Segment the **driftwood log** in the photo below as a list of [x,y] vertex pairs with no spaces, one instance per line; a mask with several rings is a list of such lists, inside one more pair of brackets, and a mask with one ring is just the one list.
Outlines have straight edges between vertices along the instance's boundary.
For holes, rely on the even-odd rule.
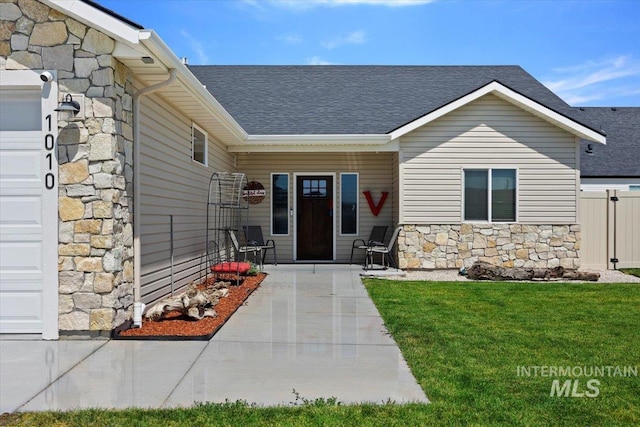
[[205,317],[216,317],[217,315],[213,307],[218,304],[220,298],[226,297],[228,293],[229,282],[217,282],[212,286],[200,291],[195,284],[191,283],[185,291],[181,294],[164,298],[152,306],[144,316],[150,320],[157,321],[162,319],[171,311],[179,311],[183,314],[194,319],[199,320]]
[[477,261],[467,271],[467,275],[470,279],[477,280],[508,281],[531,280],[566,280],[597,281],[601,274],[594,272],[585,272],[574,270],[566,269],[560,266],[552,268],[543,269],[531,268],[513,268],[501,267],[482,261]]

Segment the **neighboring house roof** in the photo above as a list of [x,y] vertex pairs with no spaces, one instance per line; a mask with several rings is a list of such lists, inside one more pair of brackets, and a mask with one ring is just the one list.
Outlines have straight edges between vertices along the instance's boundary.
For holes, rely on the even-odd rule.
[[582,121],[576,111],[519,66],[188,66],[194,74],[250,135],[262,135],[387,134],[483,87],[494,81],[574,121],[590,127],[588,123]]
[[588,143],[583,141],[581,145],[581,177],[640,177],[640,107],[584,107],[575,109],[578,113],[591,123],[606,132],[607,145],[592,144],[593,155],[586,154]]

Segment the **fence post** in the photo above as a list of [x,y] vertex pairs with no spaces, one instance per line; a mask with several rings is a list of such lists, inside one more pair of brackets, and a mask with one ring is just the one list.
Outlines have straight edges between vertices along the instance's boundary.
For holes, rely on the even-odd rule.
[[606,261],[607,265],[607,269],[612,270],[616,268],[615,263],[611,261],[616,257],[616,202],[614,201],[617,196],[617,190],[607,190],[607,257]]

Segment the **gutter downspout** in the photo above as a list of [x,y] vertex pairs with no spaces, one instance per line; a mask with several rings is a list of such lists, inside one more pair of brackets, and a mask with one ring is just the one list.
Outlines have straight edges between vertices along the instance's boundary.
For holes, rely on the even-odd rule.
[[134,188],[133,192],[134,202],[134,221],[133,234],[134,256],[134,327],[141,327],[142,315],[144,307],[141,302],[141,256],[140,237],[141,211],[140,188],[140,128],[139,124],[140,98],[158,90],[171,84],[176,80],[177,71],[174,67],[169,70],[169,76],[167,80],[139,90],[133,95],[134,157],[133,161],[134,171]]

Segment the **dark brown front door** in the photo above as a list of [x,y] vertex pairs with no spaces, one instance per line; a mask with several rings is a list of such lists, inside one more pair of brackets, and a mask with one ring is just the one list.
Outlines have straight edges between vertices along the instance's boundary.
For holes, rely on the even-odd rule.
[[333,194],[333,176],[297,176],[297,260],[333,260],[333,217],[334,213]]

